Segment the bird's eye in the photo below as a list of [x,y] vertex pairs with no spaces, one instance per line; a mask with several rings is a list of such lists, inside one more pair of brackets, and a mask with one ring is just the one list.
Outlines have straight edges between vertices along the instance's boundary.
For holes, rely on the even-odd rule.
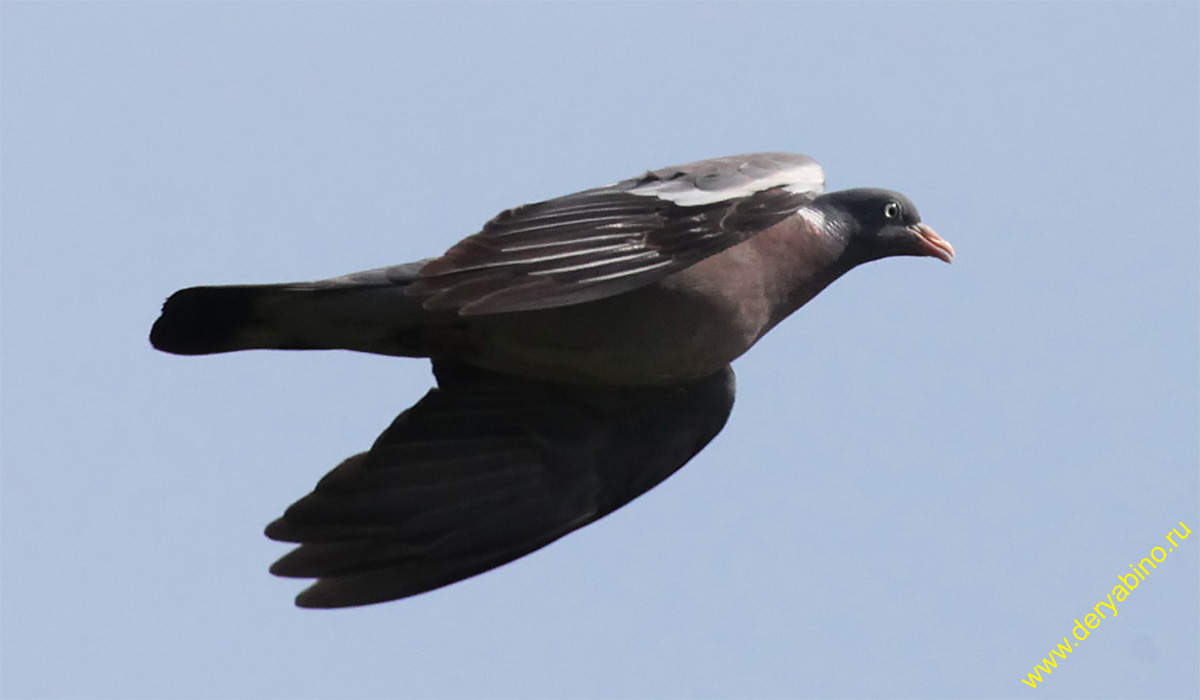
[[884,205],[883,212],[885,218],[892,219],[898,218],[900,216],[901,208],[897,202],[889,202]]

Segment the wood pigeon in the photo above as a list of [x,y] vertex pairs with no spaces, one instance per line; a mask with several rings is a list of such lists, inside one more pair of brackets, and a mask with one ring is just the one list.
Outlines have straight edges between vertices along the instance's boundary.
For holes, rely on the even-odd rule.
[[312,282],[187,288],[170,295],[149,337],[154,347],[170,353],[196,355],[251,349],[340,349],[431,359],[438,386],[398,417],[369,450],[342,462],[265,530],[269,538],[301,545],[272,566],[275,575],[318,579],[296,598],[299,606],[325,608],[371,604],[419,594],[478,574],[523,556],[623,506],[677,471],[721,430],[733,406],[734,376],[730,365],[770,329],[856,265],[891,256],[928,256],[951,262],[954,248],[924,223],[907,197],[881,188],[825,192],[822,166],[808,156],[786,153],[751,153],[662,168],[620,182],[504,211],[439,257]]

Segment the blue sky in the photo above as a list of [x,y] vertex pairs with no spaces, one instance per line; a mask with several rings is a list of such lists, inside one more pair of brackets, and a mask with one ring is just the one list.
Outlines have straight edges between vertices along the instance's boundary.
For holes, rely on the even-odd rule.
[[[1198,697],[1200,682],[1200,539],[1187,539],[1035,691],[1019,681],[1180,521],[1200,531],[1200,6],[1194,3],[747,4],[5,3],[0,8],[0,210],[2,290],[0,693],[7,697],[151,698],[238,697]],[[145,337],[165,295],[185,285],[314,279],[438,254],[501,209],[690,160],[756,150],[802,151],[823,162],[832,189],[876,185],[905,192],[960,255],[953,266],[913,258],[882,261],[851,272],[738,361],[739,400],[727,429],[683,471],[625,509],[520,561],[458,585],[398,603],[332,612],[296,610],[290,601],[301,585],[265,571],[287,549],[260,531],[340,459],[363,448],[432,382],[426,363],[345,353],[246,353],[188,359],[152,352]]]

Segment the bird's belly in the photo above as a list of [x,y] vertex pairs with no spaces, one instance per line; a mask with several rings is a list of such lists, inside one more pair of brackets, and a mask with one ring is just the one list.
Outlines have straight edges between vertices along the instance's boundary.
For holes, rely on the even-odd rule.
[[768,311],[743,300],[762,298],[757,295],[737,295],[736,290],[707,288],[669,278],[657,284],[618,296],[573,306],[476,318],[471,323],[478,344],[468,360],[494,370],[538,378],[577,382],[630,385],[666,384],[701,378],[721,369],[749,349],[768,323]]

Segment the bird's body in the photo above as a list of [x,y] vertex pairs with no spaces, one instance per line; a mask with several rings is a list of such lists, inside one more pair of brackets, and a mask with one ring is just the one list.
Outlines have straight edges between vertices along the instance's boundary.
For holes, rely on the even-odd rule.
[[267,531],[271,537],[305,544],[275,566],[276,573],[322,579],[300,598],[300,604],[325,607],[370,603],[420,593],[512,560],[624,504],[681,467],[719,431],[733,404],[731,363],[783,319],[857,264],[892,255],[921,255],[950,260],[954,251],[923,223],[906,197],[883,190],[850,190],[824,195],[821,167],[804,155],[764,153],[702,161],[504,212],[439,258],[309,283],[189,288],[172,295],[150,337],[155,347],[182,355],[249,349],[342,349],[433,359],[440,386],[398,419],[369,452],[349,459]]
[[[645,287],[612,297],[586,303],[586,314],[578,306],[558,307],[503,316],[468,317],[484,339],[478,355],[470,357],[474,363],[500,372],[588,383],[628,385],[657,385],[693,380],[719,371],[751,348],[768,330],[834,280],[841,272],[807,269],[803,285],[773,285],[768,282],[780,276],[760,274],[764,269],[785,268],[805,251],[833,262],[830,246],[800,221],[789,219],[748,240]],[[796,255],[764,254],[765,248],[800,249]]]

